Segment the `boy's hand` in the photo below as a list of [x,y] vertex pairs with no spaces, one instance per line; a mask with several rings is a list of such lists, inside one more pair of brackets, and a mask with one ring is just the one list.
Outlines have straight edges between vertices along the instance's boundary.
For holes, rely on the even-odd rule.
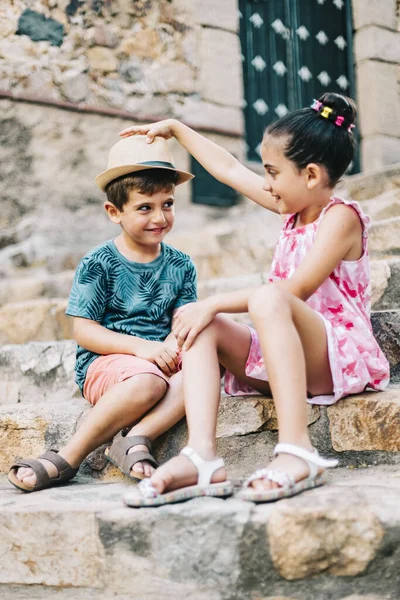
[[141,340],[139,348],[136,349],[135,355],[140,358],[147,360],[157,365],[164,374],[168,376],[168,377],[177,372],[179,364],[178,349],[174,350],[172,343],[160,342],[145,340]]
[[204,300],[199,302],[189,303],[179,308],[176,312],[173,320],[172,331],[177,340],[179,348],[186,351],[190,348],[198,334],[212,321],[216,313],[209,300]]
[[162,137],[167,140],[174,136],[174,125],[175,121],[172,119],[169,119],[146,125],[132,126],[120,132],[119,135],[122,137],[127,137],[138,134],[143,135],[147,135],[146,143],[151,143],[156,136]]

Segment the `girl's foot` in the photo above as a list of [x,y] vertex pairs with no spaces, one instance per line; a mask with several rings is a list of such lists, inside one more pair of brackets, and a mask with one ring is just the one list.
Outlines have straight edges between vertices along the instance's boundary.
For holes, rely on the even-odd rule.
[[[192,461],[185,456],[181,454],[169,460],[169,461],[157,469],[151,478],[150,482],[159,494],[189,486],[197,485],[199,473]],[[210,483],[216,483],[225,482],[227,476],[225,467],[221,467],[213,473]],[[217,457],[215,456],[207,456],[207,460],[213,460]]]
[[[267,467],[267,471],[278,471],[292,478],[296,483],[308,477],[310,473],[310,470],[306,462],[302,459],[292,455],[286,454],[279,454]],[[277,482],[266,479],[258,479],[250,482],[250,487],[258,491],[267,491],[281,487]],[[318,475],[322,474],[325,470],[323,467],[319,467],[317,473]]]

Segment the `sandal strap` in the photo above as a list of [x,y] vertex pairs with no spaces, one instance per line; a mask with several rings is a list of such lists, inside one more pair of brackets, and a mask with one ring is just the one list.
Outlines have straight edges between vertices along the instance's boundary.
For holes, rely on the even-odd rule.
[[120,464],[123,470],[129,473],[134,465],[139,462],[144,461],[148,462],[152,466],[157,469],[159,465],[152,455],[148,452],[142,451],[136,451],[124,456],[124,457]]
[[274,450],[274,456],[282,453],[289,454],[305,461],[309,469],[309,474],[308,479],[314,479],[317,475],[318,471],[318,467],[329,468],[336,467],[339,463],[339,461],[335,459],[326,459],[320,456],[315,448],[311,451],[310,451],[292,444],[286,443],[278,443]]
[[29,459],[24,459],[15,463],[10,467],[10,471],[17,471],[20,467],[27,468],[31,468],[36,476],[36,485],[34,486],[35,490],[38,489],[42,489],[42,487],[47,487],[47,485],[50,480],[49,474],[43,464],[37,459]]
[[198,481],[197,485],[204,486],[209,485],[211,481],[213,473],[224,466],[224,460],[220,458],[208,461],[200,457],[193,449],[187,446],[182,449],[180,453],[187,457],[193,463],[196,468],[198,472]]
[[[34,471],[37,480],[36,485],[32,487],[36,491],[50,487],[55,484],[67,482],[75,476],[78,471],[78,468],[74,468],[62,457],[58,454],[58,450],[52,449],[41,454],[38,459],[24,459],[12,465],[10,470],[14,470],[23,467],[29,467]],[[58,471],[58,476],[54,477],[50,477],[46,469],[39,459],[44,459],[54,464]]]
[[137,445],[143,445],[147,447],[150,453],[152,452],[152,443],[150,439],[146,436],[139,435],[130,436],[120,437],[112,444],[111,449],[115,445],[120,450],[125,452],[125,454],[128,454],[128,451],[133,447]]
[[244,482],[243,487],[249,487],[252,482],[256,480],[267,480],[275,482],[281,487],[292,486],[295,484],[294,478],[290,475],[280,470],[271,470],[267,468],[263,468],[256,471],[249,476]]
[[138,491],[139,491],[142,498],[155,498],[159,495],[157,491],[151,482],[149,478],[146,478],[141,481],[137,487]]

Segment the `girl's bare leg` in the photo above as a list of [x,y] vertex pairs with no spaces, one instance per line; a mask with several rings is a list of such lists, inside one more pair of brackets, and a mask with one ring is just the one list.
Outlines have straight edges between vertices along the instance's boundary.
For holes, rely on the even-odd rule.
[[[312,448],[307,428],[307,408],[306,404],[307,390],[313,395],[330,394],[334,391],[328,356],[328,347],[325,327],[321,318],[304,302],[276,286],[269,285],[259,289],[249,301],[249,311],[257,331],[277,413],[279,429],[279,442],[297,445],[307,449]],[[308,469],[303,460],[283,453],[271,462],[271,469],[280,469],[299,480],[308,475]],[[253,486],[258,489],[267,489],[278,486],[275,483],[264,480],[254,482]]]
[[[250,347],[251,339],[249,328],[218,315],[208,327],[201,332],[190,349],[183,354],[183,369],[185,404],[189,433],[188,445],[192,448],[205,460],[216,459],[216,429],[217,415],[220,397],[220,376],[219,361],[235,375],[262,393],[269,393],[269,387],[267,383],[247,377],[245,373],[245,367]],[[197,480],[197,470],[185,456],[179,456],[172,459],[158,469],[150,480],[160,493],[166,489],[173,489],[195,484]],[[224,481],[226,477],[225,469],[220,469],[213,476],[212,482]]]
[[[146,435],[152,440],[168,429],[184,416],[182,377],[180,373],[171,377],[169,390],[165,394],[166,384],[163,379],[152,374],[143,374],[137,375],[115,385],[107,390],[90,412],[85,420],[75,433],[67,445],[60,449],[59,454],[73,466],[77,467],[90,452],[111,439],[117,432],[147,415],[132,428],[128,435]],[[32,470],[27,468],[20,468],[16,476],[29,485],[35,485],[36,477]],[[57,476],[57,468],[48,461],[42,461],[52,478]],[[147,463],[142,463],[142,468],[148,477],[153,472],[153,468]],[[135,446],[134,450],[147,450],[147,447]],[[137,464],[134,468],[139,470]]]

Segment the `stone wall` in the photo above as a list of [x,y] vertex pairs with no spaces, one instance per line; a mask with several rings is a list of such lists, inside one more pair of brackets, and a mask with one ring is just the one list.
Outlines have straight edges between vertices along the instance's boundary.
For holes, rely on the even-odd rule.
[[0,90],[9,92],[16,96],[21,95],[99,107],[110,107],[127,111],[139,118],[173,116],[206,128],[223,128],[239,134],[243,132],[242,113],[242,84],[239,40],[237,34],[237,11],[236,0],[100,0],[2,0],[0,7]]
[[357,93],[359,112],[359,122],[362,139],[361,144],[363,169],[375,169],[387,164],[400,162],[400,90],[399,86],[400,72],[400,29],[399,0],[353,0],[354,27],[355,27],[354,49],[357,79]]

